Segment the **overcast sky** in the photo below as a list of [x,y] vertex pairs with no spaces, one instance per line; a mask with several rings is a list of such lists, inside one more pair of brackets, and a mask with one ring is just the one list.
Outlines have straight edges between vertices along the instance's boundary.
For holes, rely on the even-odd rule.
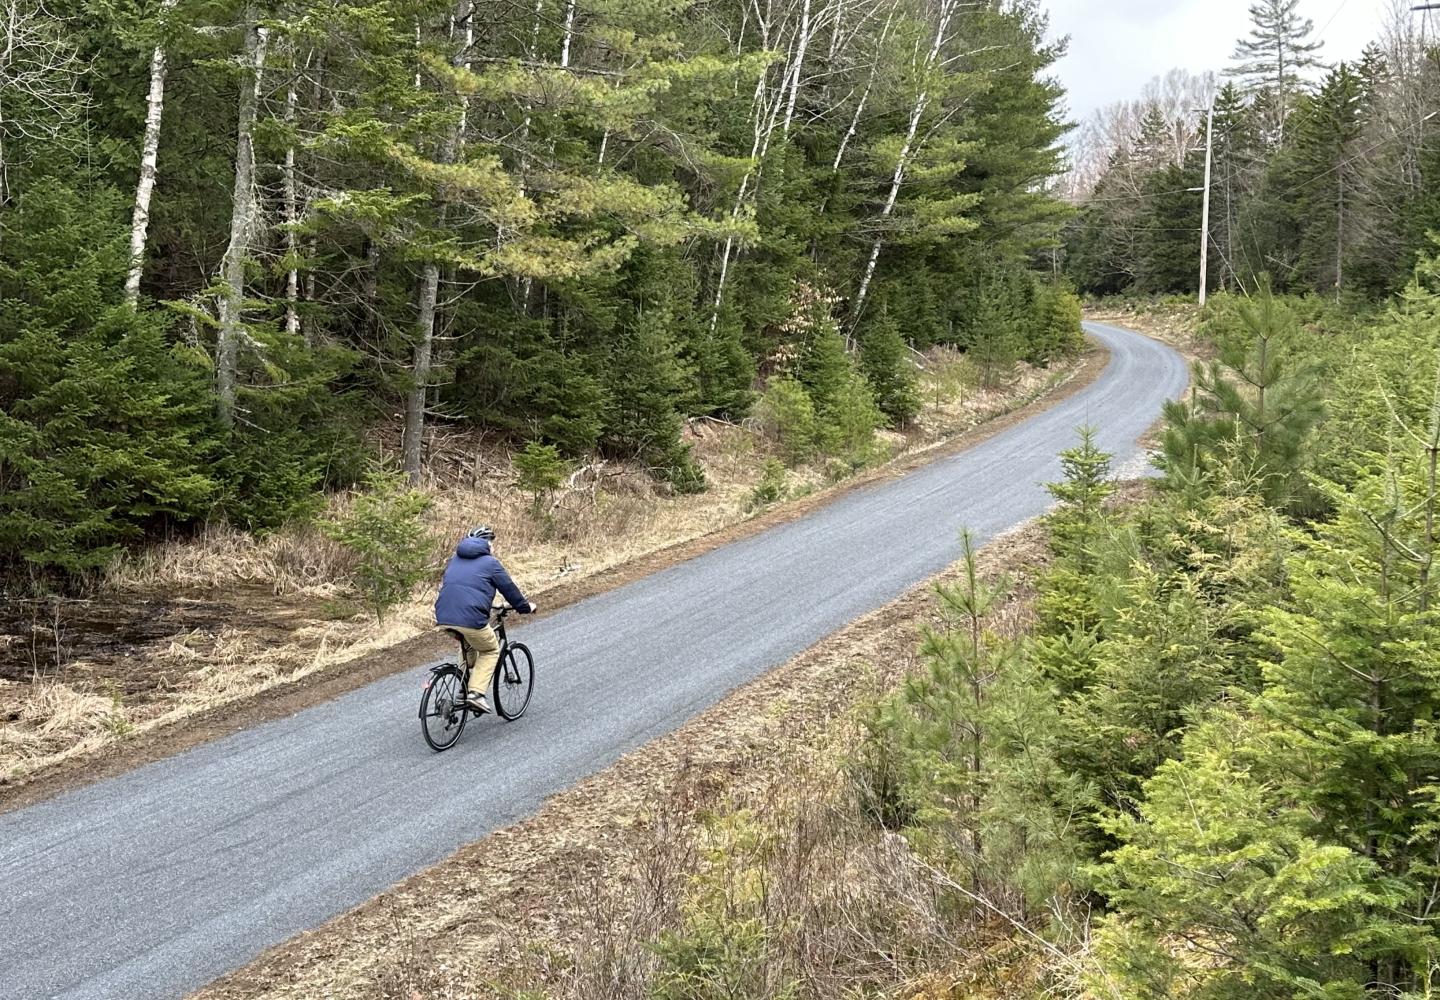
[[[1070,36],[1069,53],[1055,68],[1068,91],[1071,119],[1082,122],[1094,109],[1118,100],[1134,98],[1149,79],[1177,66],[1197,73],[1224,70],[1238,38],[1249,33],[1248,0],[1047,0],[1053,36]],[[1379,32],[1379,12],[1389,4],[1380,0],[1301,0],[1299,11],[1312,20],[1325,45],[1319,54],[1328,61],[1354,58]]]

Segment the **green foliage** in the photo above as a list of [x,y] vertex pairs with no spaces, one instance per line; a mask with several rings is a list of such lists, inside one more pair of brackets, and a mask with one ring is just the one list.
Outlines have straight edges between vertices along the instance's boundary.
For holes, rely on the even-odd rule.
[[1033,327],[1027,340],[1026,360],[1034,364],[1046,364],[1073,354],[1083,347],[1082,310],[1080,300],[1073,290],[1062,283],[1037,283]]
[[869,386],[860,374],[852,370],[848,373],[828,411],[820,414],[821,424],[820,442],[825,452],[836,457],[850,471],[858,470],[874,460],[879,452],[874,432],[884,423],[884,416],[874,402]]
[[894,321],[886,310],[877,318],[864,326],[859,338],[859,364],[872,392],[875,402],[892,427],[906,427],[918,414],[921,408],[915,367],[907,355],[907,350]]
[[843,338],[833,320],[826,317],[813,322],[801,343],[795,370],[795,376],[808,395],[823,425],[837,408],[852,379],[853,369]]
[[76,192],[49,180],[22,194],[0,240],[0,567],[14,568],[23,562],[37,569],[77,574],[104,566],[122,546],[151,532],[204,515],[219,491],[212,463],[218,440],[211,420],[205,370],[168,342],[162,316],[136,312],[116,303],[126,257],[125,231],[118,222],[122,200],[111,190],[91,189],[84,207]]
[[1255,770],[1264,767],[1264,736],[1234,715],[1225,715],[1187,737],[1184,760],[1169,761],[1148,784],[1139,816],[1116,818],[1111,829],[1124,842],[1105,869],[1100,885],[1116,910],[1101,936],[1101,960],[1107,976],[1128,997],[1183,996],[1260,999],[1278,996],[1365,998],[1370,956],[1414,941],[1418,935],[1394,912],[1406,902],[1404,894],[1369,858],[1310,833],[1310,817],[1280,786],[1262,779]]
[[1195,387],[1188,401],[1166,403],[1162,463],[1169,484],[1188,488],[1223,468],[1233,477],[1247,480],[1267,502],[1302,514],[1314,508],[1304,480],[1307,456],[1306,442],[1323,414],[1312,367],[1302,361],[1296,316],[1266,288],[1253,300],[1237,301],[1234,306],[1241,325],[1237,335],[1221,339],[1218,360],[1194,368]]
[[515,454],[513,459],[517,471],[515,486],[532,495],[532,508],[538,513],[543,498],[557,490],[564,480],[567,464],[554,446],[530,440],[523,449]]
[[865,737],[850,770],[868,815],[884,826],[903,829],[909,842],[928,860],[954,870],[977,892],[1019,893],[1022,908],[1045,908],[1073,879],[1078,856],[1070,822],[1050,804],[1056,794],[1077,801],[1081,794],[1073,775],[1066,773],[1054,749],[1059,732],[1058,702],[1017,645],[991,634],[987,623],[1009,595],[1009,583],[981,578],[972,539],[962,538],[963,561],[960,582],[937,589],[947,627],[927,633],[921,648],[925,669],[907,679],[901,691],[872,710],[865,720]]
[[603,442],[620,454],[641,458],[659,477],[684,493],[704,490],[704,478],[688,447],[680,441],[682,421],[675,402],[686,385],[686,373],[678,357],[676,346],[669,332],[671,316],[662,309],[640,312],[616,344],[611,356],[608,383],[613,386]]
[[1052,547],[1058,552],[1073,553],[1083,566],[1088,557],[1087,551],[1099,527],[1106,499],[1114,493],[1115,486],[1110,477],[1110,455],[1095,446],[1095,429],[1084,425],[1078,430],[1080,444],[1061,453],[1060,457],[1064,481],[1047,485],[1047,490],[1059,503],[1059,507],[1048,519]]
[[[1046,191],[1061,168],[1061,93],[1049,71],[1059,54],[1033,4],[959,6],[932,63],[915,63],[910,42],[934,35],[938,9],[912,5],[854,22],[816,10],[811,48],[859,52],[822,78],[792,71],[793,52],[769,51],[746,5],[727,0],[698,18],[681,5],[600,3],[563,19],[499,8],[462,53],[452,5],[381,0],[350,6],[241,7],[94,5],[27,5],[16,65],[37,66],[34,90],[8,95],[3,121],[4,348],[72,395],[110,389],[137,407],[94,416],[96,427],[163,422],[175,437],[104,447],[137,458],[135,473],[112,469],[113,491],[82,483],[77,441],[47,442],[12,427],[17,457],[0,475],[59,479],[27,495],[26,542],[7,543],[4,558],[50,561],[72,544],[97,566],[115,550],[209,516],[258,532],[317,513],[325,492],[350,485],[402,419],[422,452],[433,416],[551,446],[572,460],[596,451],[640,462],[676,490],[703,489],[704,477],[681,437],[684,418],[710,414],[738,422],[752,410],[756,377],[794,341],[805,356],[795,371],[815,412],[814,424],[785,444],[791,462],[825,455],[841,471],[868,462],[874,407],[902,427],[918,407],[900,344],[969,346],[975,297],[1001,296],[1007,354],[1043,361],[1066,349],[1065,310],[1039,296],[1030,268],[1054,242],[1068,209]],[[164,113],[133,323],[154,332],[132,338],[111,328],[104,346],[136,339],[119,390],[78,355],[110,308],[124,305],[132,200],[145,134],[147,73],[157,44],[166,54]],[[860,330],[864,383],[841,340],[888,298],[895,329]],[[784,93],[792,79],[795,118],[770,124],[745,93]],[[246,156],[254,152],[256,205],[237,213],[226,197]],[[825,312],[794,337],[795,288],[824,289]],[[257,14],[271,37],[258,73],[241,66]],[[236,129],[240,94],[254,95],[254,128]],[[926,95],[913,139],[906,140],[917,84]],[[870,307],[856,293],[862,274],[874,281]],[[42,301],[74,315],[51,323]],[[222,433],[205,410],[226,411]],[[4,383],[5,403],[26,402]]]
[[776,441],[787,464],[796,465],[810,458],[817,448],[819,432],[815,408],[804,386],[795,379],[783,376],[771,379],[756,406],[756,418],[763,432]]
[[403,476],[376,469],[366,477],[364,490],[356,495],[337,517],[319,522],[326,535],[344,547],[355,560],[350,580],[379,620],[386,612],[407,598],[416,585],[430,573],[432,568],[432,542],[423,525],[422,516],[432,503],[426,495],[410,488]]
[[788,476],[784,464],[773,458],[767,460],[763,468],[761,478],[746,500],[746,509],[751,511],[760,510],[785,498],[788,493]]

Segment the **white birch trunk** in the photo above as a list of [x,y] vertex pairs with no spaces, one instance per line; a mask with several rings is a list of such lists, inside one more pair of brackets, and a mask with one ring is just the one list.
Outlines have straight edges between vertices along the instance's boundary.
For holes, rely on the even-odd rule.
[[220,322],[216,353],[217,411],[223,427],[234,426],[237,356],[240,342],[245,336],[242,323],[244,287],[244,264],[255,214],[253,129],[261,88],[268,30],[258,24],[256,10],[251,7],[246,9],[247,26],[244,50],[246,69],[251,78],[242,84],[239,99],[236,160],[232,200],[232,216],[229,240],[222,264],[222,290],[218,309]]
[[[298,253],[298,237],[294,227],[299,218],[294,143],[289,143],[286,149],[283,170],[283,211],[286,224],[285,243],[290,266],[287,270],[285,328],[288,334],[295,335],[301,331],[297,306],[299,295],[299,275],[295,260]],[[292,125],[296,117],[297,94],[293,82],[287,92],[285,119],[288,125]],[[307,332],[305,343],[310,346],[310,339]]]
[[810,40],[811,26],[811,0],[803,0],[802,13],[792,78],[787,106],[781,135],[787,136],[792,123],[802,79],[804,62]]
[[[923,82],[910,116],[905,139],[898,157],[885,203],[880,218],[888,219],[893,212],[913,150],[918,129],[929,101],[930,93],[928,84]],[[851,312],[852,317],[859,319],[883,246],[883,230],[877,233],[873,241],[859,288]],[[936,62],[951,20],[957,0],[943,0],[939,13],[939,22],[934,40],[924,64],[924,71],[927,75]]]
[[[789,74],[787,63],[787,71],[781,75],[781,89],[767,115],[765,98],[766,78],[764,72],[759,76],[752,104],[752,120],[754,131],[751,155],[751,166],[744,175],[730,214],[732,221],[739,218],[750,190],[752,178],[758,184],[760,165],[768,151],[769,144],[779,121],[779,111],[782,105]],[[712,314],[709,326],[711,334],[716,329],[730,270],[730,266],[735,240],[733,236],[727,236],[722,252],[721,267],[712,304]],[[762,39],[769,36],[768,25],[762,22]]]
[[[133,211],[130,245],[130,262],[125,288],[125,300],[133,306],[138,300],[146,248],[151,199],[155,183],[167,67],[166,53],[162,44],[156,44],[152,53],[145,128],[139,174]],[[178,0],[163,0],[161,8],[162,29],[165,16],[175,5]]]
[[570,60],[570,52],[572,43],[574,22],[576,11],[576,0],[567,0],[564,31],[560,61],[561,68],[568,68]]

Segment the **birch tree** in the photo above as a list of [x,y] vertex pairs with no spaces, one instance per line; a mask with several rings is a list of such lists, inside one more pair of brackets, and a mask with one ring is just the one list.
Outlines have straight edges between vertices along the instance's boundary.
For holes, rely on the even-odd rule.
[[237,117],[237,139],[229,241],[221,264],[221,285],[218,302],[219,324],[216,354],[217,413],[223,426],[232,427],[235,421],[236,384],[238,355],[242,341],[247,339],[243,318],[245,286],[245,262],[257,213],[255,174],[254,126],[262,87],[269,30],[260,23],[257,9],[252,6],[245,8],[243,58]]
[[[130,264],[125,287],[126,300],[133,305],[138,299],[144,264],[150,215],[150,204],[155,184],[162,122],[167,64],[164,38],[153,47],[150,63],[144,136],[142,143],[139,174],[135,196],[130,239]],[[163,33],[169,14],[174,10],[177,0],[162,0],[158,29]]]
[[[921,122],[930,103],[935,82],[933,76],[949,33],[960,0],[940,0],[934,12],[934,33],[928,51],[916,69],[917,91],[909,115],[907,128],[896,159],[888,190],[879,215],[882,221],[889,219],[894,211],[897,199],[917,144],[917,136]],[[883,229],[877,231],[872,241],[851,309],[852,318],[858,318],[863,312],[866,297],[878,263],[884,239]]]
[[0,4],[0,208],[14,197],[14,171],[30,161],[29,148],[67,143],[66,133],[78,120],[84,104],[76,84],[81,67],[63,22],[51,14],[39,0],[3,0]]

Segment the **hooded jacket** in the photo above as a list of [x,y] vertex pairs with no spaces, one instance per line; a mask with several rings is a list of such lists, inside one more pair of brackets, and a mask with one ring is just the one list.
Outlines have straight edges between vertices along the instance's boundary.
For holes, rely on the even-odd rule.
[[510,577],[499,560],[491,554],[489,540],[466,537],[460,541],[445,570],[435,608],[436,624],[480,629],[488,624],[492,604],[497,590],[514,607],[528,614],[529,602]]

